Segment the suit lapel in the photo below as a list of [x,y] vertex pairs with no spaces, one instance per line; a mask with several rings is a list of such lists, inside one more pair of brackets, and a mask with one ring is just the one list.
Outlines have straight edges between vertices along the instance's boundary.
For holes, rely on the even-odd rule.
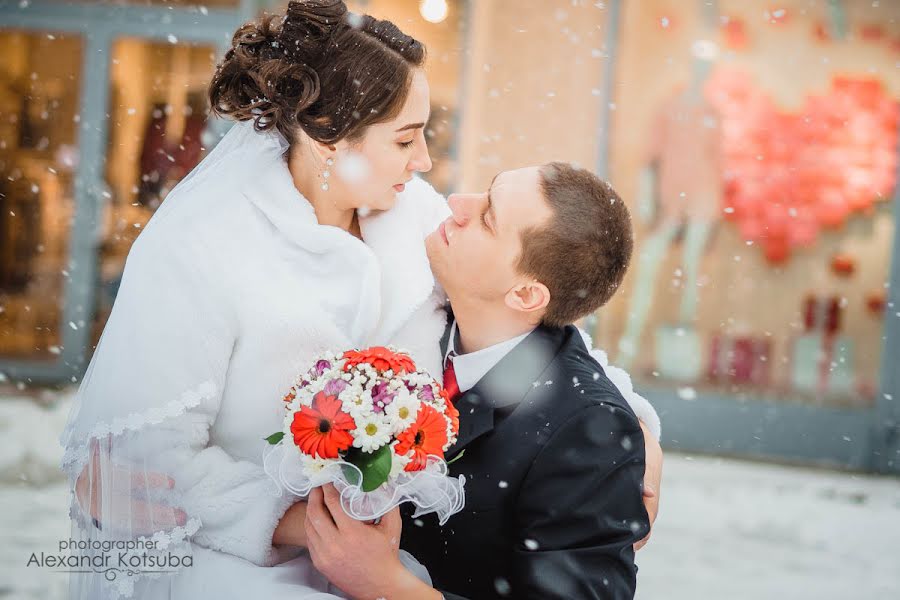
[[510,352],[467,392],[461,395],[456,404],[460,414],[460,430],[457,442],[448,452],[447,458],[451,459],[474,440],[492,431],[495,426],[495,406],[507,406],[520,402],[534,388],[534,384],[552,362],[558,352],[564,337],[564,329],[539,326]]
[[455,405],[460,414],[460,428],[457,441],[448,451],[447,458],[451,459],[474,440],[493,430],[494,426],[494,407],[479,396],[474,388],[460,396]]
[[446,354],[449,343],[450,334],[452,330],[454,321],[454,315],[449,305],[444,307],[447,314],[447,323],[442,337],[440,341],[441,360],[442,362],[441,366],[442,372],[444,367],[443,360]]

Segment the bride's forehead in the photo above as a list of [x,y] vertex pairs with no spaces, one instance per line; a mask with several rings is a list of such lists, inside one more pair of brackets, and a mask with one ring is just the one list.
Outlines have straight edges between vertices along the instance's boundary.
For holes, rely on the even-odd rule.
[[410,81],[409,87],[405,101],[398,118],[402,118],[422,120],[427,120],[430,110],[430,88],[424,70],[416,68],[413,72]]

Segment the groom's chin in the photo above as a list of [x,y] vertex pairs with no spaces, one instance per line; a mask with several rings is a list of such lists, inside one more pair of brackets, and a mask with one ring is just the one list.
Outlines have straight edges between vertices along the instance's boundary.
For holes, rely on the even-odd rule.
[[432,266],[433,271],[437,260],[437,251],[438,245],[441,241],[439,232],[435,230],[425,238],[425,248],[427,257]]
[[443,257],[441,256],[440,249],[441,240],[438,233],[434,233],[426,238],[425,243],[426,253],[430,266],[432,272],[437,282],[443,287],[445,286],[445,274]]

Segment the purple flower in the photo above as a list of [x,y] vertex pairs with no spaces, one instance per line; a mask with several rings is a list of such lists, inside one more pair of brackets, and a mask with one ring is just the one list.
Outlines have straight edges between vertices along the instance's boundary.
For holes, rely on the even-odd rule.
[[315,366],[316,371],[317,375],[321,375],[325,370],[330,369],[332,365],[329,361],[323,359],[318,361]]
[[324,387],[324,392],[326,396],[337,396],[349,385],[348,382],[342,379],[334,379],[327,382]]
[[419,399],[425,401],[434,401],[434,394],[433,389],[431,385],[425,385],[419,393],[418,396]]
[[396,395],[396,392],[388,392],[388,382],[378,382],[373,388],[371,393],[373,401],[373,408],[376,412],[380,413],[384,411],[384,407],[392,402]]
[[320,376],[328,369],[332,366],[330,362],[323,359],[316,362],[313,368],[311,368],[309,372],[310,377],[314,380]]

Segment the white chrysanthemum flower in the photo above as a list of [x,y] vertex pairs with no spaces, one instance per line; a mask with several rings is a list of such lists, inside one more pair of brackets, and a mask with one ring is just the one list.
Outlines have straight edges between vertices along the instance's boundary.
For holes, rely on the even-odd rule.
[[410,426],[416,419],[420,405],[420,401],[414,396],[406,392],[401,391],[397,396],[385,409],[385,413],[390,420],[393,428],[392,432],[399,432],[404,430]]
[[371,397],[368,393],[362,392],[351,395],[345,399],[342,399],[342,407],[343,411],[349,414],[358,422],[360,418],[365,418],[373,414],[372,402]]
[[391,455],[392,460],[390,473],[388,477],[391,481],[404,472],[406,466],[411,462],[411,458],[404,456],[399,456],[392,450]]
[[304,474],[310,479],[314,479],[320,475],[325,468],[327,468],[332,461],[324,458],[310,456],[300,452],[301,467]]
[[381,417],[373,414],[367,418],[356,420],[357,428],[351,432],[354,438],[353,445],[361,449],[365,452],[372,452],[389,443],[391,439],[391,434],[390,427],[387,421]]

